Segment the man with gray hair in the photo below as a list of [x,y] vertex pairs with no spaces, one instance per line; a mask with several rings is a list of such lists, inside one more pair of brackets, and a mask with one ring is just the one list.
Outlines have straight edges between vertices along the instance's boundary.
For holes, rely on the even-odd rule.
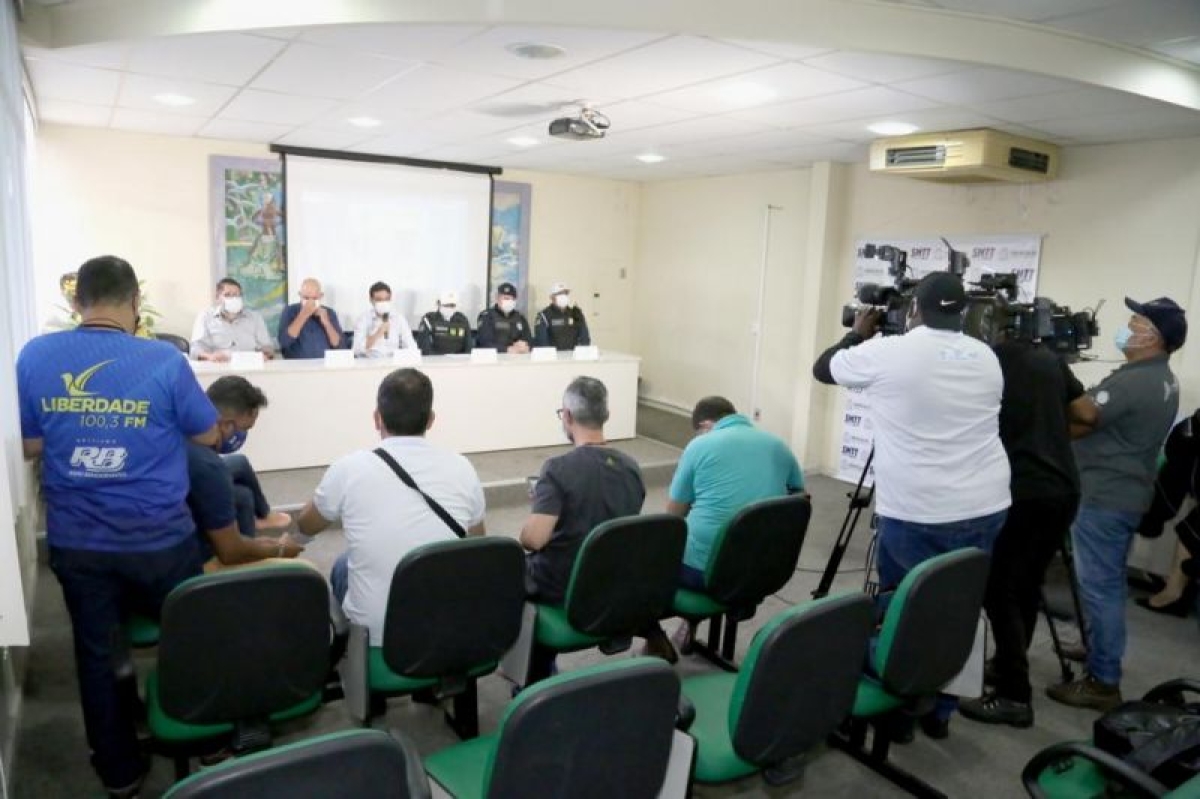
[[532,494],[532,510],[520,533],[520,543],[529,550],[528,567],[536,598],[541,602],[559,603],[563,601],[576,556],[585,536],[598,525],[614,518],[639,514],[645,497],[645,489],[639,467],[631,457],[607,445],[603,427],[608,418],[607,391],[602,381],[589,377],[577,377],[567,387],[558,413],[564,433],[575,447],[567,453],[546,460]]

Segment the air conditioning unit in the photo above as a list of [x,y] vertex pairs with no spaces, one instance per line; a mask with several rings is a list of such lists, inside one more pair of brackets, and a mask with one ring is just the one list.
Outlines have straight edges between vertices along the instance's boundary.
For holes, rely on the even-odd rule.
[[977,129],[912,135],[878,140],[872,143],[870,150],[870,171],[944,182],[1039,182],[1053,179],[1058,171],[1059,151],[1056,145],[988,129]]

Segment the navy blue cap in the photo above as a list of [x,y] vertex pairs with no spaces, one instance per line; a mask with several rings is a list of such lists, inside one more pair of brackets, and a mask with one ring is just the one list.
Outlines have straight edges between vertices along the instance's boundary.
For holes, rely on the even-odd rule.
[[1145,303],[1138,303],[1127,297],[1124,302],[1131,311],[1148,319],[1158,331],[1168,352],[1174,352],[1184,345],[1187,334],[1187,324],[1184,310],[1169,297],[1161,297]]
[[502,282],[497,289],[497,294],[506,296],[517,297],[517,292],[516,288],[511,282]]

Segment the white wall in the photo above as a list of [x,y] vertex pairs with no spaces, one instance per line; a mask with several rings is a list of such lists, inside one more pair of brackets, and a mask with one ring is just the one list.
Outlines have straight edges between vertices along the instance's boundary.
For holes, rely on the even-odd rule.
[[652,399],[689,410],[704,395],[719,394],[730,398],[744,413],[754,412],[750,406],[754,338],[763,255],[764,215],[769,204],[780,207],[772,216],[762,334],[759,393],[762,425],[787,438],[793,429],[794,371],[803,319],[798,317],[809,210],[810,169],[773,172],[643,185],[634,316],[635,351],[643,357],[642,394]]

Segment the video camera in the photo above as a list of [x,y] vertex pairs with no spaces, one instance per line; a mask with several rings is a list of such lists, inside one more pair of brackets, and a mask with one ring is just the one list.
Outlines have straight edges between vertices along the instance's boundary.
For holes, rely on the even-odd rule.
[[[967,305],[963,317],[963,332],[993,346],[1007,333],[1010,339],[1039,343],[1071,361],[1079,360],[1081,351],[1091,348],[1093,338],[1099,334],[1095,310],[1074,312],[1067,306],[1059,306],[1049,297],[1035,297],[1032,302],[1020,303],[1018,280],[1016,273],[984,273],[978,281],[966,283]],[[867,305],[883,313],[881,331],[885,336],[903,334],[919,280],[910,274],[907,252],[891,245],[866,244],[861,252],[864,257],[886,261],[893,282],[891,286],[869,283],[859,285],[856,292],[858,304],[843,306],[842,325],[852,327],[856,313]],[[956,250],[943,237],[948,253],[948,271],[963,281],[971,262],[966,254]]]

